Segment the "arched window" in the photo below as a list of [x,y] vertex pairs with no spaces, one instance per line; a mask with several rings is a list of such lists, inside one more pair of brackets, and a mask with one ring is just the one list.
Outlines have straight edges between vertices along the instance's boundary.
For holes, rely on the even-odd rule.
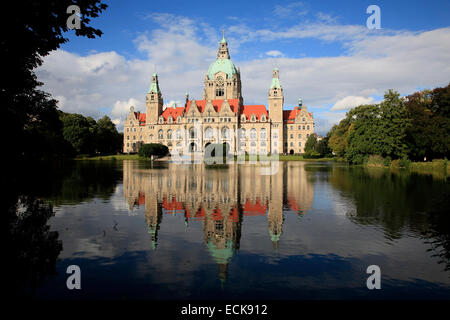
[[241,122],[246,122],[246,117],[243,113],[241,116]]
[[150,134],[149,139],[152,140],[153,140],[153,134]]
[[197,138],[196,137],[196,133],[194,128],[192,126],[189,130],[189,135],[191,139]]
[[230,132],[228,127],[224,127],[223,129],[222,127],[222,138],[224,139],[228,139],[230,136]]
[[256,142],[252,141],[250,145],[252,146],[250,147],[256,147]]
[[177,129],[176,132],[176,139],[182,139],[182,131],[179,129]]
[[251,116],[251,122],[255,122],[256,121],[256,117],[253,113]]
[[212,128],[211,127],[207,127],[205,130],[205,134],[204,135],[205,139],[211,139],[213,138],[213,134],[214,132]]
[[264,122],[266,121],[266,116],[264,115],[261,116],[261,121]]
[[257,134],[256,133],[256,129],[254,128],[253,127],[250,131],[250,139],[256,139]]
[[266,129],[264,128],[263,127],[260,131],[260,138],[262,139],[266,139]]
[[240,135],[238,136],[242,139],[245,140],[246,136],[246,130],[244,128],[240,128],[239,131]]
[[178,116],[177,118],[177,122],[180,123],[181,123],[182,118],[180,117],[182,116]]
[[167,139],[170,140],[172,139],[172,130],[168,130],[167,133]]
[[161,128],[158,132],[158,139],[162,140],[163,138],[163,131]]
[[260,143],[261,147],[265,147],[266,146],[266,142],[263,141]]
[[173,123],[173,118],[174,117],[170,116],[168,118],[168,123]]

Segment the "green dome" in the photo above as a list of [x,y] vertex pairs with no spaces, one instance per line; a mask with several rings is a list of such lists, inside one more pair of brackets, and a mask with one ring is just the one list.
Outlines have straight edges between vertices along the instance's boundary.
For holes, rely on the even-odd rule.
[[234,251],[233,247],[233,243],[231,240],[227,240],[225,246],[225,248],[221,249],[217,248],[217,246],[212,242],[214,241],[209,241],[207,244],[208,249],[210,253],[213,257],[216,262],[220,264],[224,264],[229,262],[229,261],[233,255]]
[[237,74],[237,71],[234,65],[230,59],[217,59],[216,61],[211,64],[208,70],[208,76],[209,80],[214,79],[214,76],[216,73],[221,71],[227,74],[227,78],[231,78],[233,74]]

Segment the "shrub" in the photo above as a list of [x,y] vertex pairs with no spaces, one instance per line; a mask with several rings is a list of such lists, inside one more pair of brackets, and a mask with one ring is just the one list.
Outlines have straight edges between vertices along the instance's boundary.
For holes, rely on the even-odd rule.
[[366,165],[372,167],[383,167],[385,164],[385,160],[382,156],[378,155],[370,155],[367,160]]
[[142,144],[139,150],[139,156],[149,158],[153,156],[156,157],[161,157],[167,155],[169,151],[167,146],[160,144],[153,143],[149,144]]
[[304,154],[303,153],[303,158],[306,159],[316,159],[321,158],[321,154],[313,150],[311,150],[309,151]]

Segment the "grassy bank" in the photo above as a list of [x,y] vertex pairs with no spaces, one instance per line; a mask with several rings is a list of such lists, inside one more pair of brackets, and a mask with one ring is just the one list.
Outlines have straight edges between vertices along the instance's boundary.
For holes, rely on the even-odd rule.
[[143,158],[136,154],[119,154],[118,155],[114,155],[94,156],[79,156],[74,159],[76,160],[125,160],[143,160],[146,158]]
[[[79,156],[74,159],[76,160],[145,160],[146,158],[141,157],[136,154],[120,154],[116,155],[92,156]],[[318,162],[316,161],[322,162],[335,161],[335,158],[328,158],[310,159],[306,159],[301,155],[279,155],[279,161],[305,161]],[[249,161],[249,157],[247,154],[245,157],[245,161]],[[234,158],[237,159],[237,157]]]

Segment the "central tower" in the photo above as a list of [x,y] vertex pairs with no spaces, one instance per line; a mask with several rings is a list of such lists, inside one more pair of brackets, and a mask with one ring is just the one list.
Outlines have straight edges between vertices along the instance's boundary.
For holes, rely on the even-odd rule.
[[242,101],[240,70],[236,68],[230,59],[227,42],[223,31],[223,37],[219,45],[216,61],[211,64],[205,77],[203,95],[202,99],[207,100],[213,100],[220,99],[218,100],[231,99],[239,99]]

